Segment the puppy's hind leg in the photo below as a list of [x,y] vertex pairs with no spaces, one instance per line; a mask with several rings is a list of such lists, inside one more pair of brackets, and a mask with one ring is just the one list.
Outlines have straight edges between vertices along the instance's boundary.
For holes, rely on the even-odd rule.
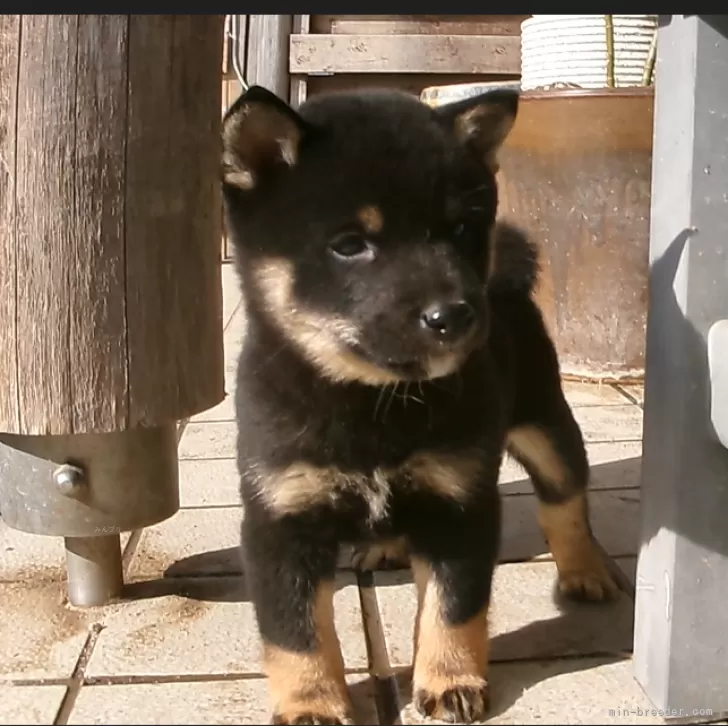
[[335,543],[323,541],[315,536],[302,536],[303,528],[290,522],[268,521],[257,525],[247,512],[243,525],[243,542],[246,582],[254,605],[263,647],[264,668],[273,705],[272,724],[352,724],[352,709],[344,676],[344,665],[334,624],[333,599],[337,548]]
[[351,562],[354,568],[363,571],[405,569],[410,567],[410,560],[408,544],[404,538],[397,538],[369,544],[358,545],[353,550]]
[[528,472],[539,500],[538,516],[539,524],[555,561],[558,571],[560,591],[573,598],[596,601],[614,598],[618,593],[618,588],[592,535],[589,519],[587,492],[589,477],[589,465],[580,429],[559,387],[553,390],[549,405],[534,407],[529,418],[510,430],[508,437],[508,451]]

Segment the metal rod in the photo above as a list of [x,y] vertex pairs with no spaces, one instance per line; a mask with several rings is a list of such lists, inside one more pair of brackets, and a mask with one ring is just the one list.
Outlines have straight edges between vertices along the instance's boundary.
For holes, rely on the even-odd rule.
[[615,57],[614,40],[613,15],[605,15],[606,44],[607,48],[607,85],[610,89],[615,87]]
[[123,583],[122,558],[119,534],[92,537],[65,537],[68,582],[67,587],[69,600],[74,606],[87,607],[104,605],[121,594]]
[[653,80],[653,76],[656,59],[657,47],[657,40],[658,34],[656,27],[652,37],[650,46],[643,73],[642,82],[642,86],[650,86]]

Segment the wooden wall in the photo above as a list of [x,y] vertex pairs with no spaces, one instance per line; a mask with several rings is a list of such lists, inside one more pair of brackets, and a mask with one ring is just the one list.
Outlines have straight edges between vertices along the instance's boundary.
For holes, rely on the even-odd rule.
[[313,15],[295,16],[290,52],[290,69],[295,100],[324,91],[372,85],[400,88],[418,94],[429,85],[518,79],[520,75],[520,25],[527,15]]

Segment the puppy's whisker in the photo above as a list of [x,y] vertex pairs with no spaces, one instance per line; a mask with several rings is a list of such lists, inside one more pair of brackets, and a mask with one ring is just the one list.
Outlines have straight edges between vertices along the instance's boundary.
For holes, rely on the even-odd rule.
[[407,382],[405,385],[405,389],[401,397],[405,403],[405,409],[407,400],[412,400],[420,404],[424,404],[424,400],[417,397],[413,394],[408,391],[413,382]]
[[461,199],[466,200],[471,197],[489,188],[490,184],[482,184],[466,192],[462,195]]
[[382,400],[384,392],[388,386],[385,385],[380,388],[380,390],[374,410],[373,417],[373,421],[376,421],[378,410]]
[[395,396],[399,382],[392,383],[392,389],[384,411],[383,416],[382,422],[384,423],[385,421],[392,402]]

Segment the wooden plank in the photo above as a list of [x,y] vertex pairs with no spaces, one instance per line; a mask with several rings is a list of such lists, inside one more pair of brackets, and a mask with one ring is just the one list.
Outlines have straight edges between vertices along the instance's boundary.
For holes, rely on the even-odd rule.
[[[308,93],[307,78],[303,75],[291,76],[290,102],[295,108],[305,102]],[[311,19],[311,15],[294,15],[293,20],[292,33],[299,35],[307,35],[310,29]],[[289,49],[290,47],[290,38],[289,40]]]
[[19,65],[21,15],[0,15],[0,432],[19,432],[16,343],[16,267],[15,244],[15,192],[17,89]]
[[185,253],[184,266],[178,265],[175,272],[180,283],[179,294],[186,302],[176,305],[178,311],[166,311],[169,316],[177,318],[178,333],[176,347],[183,364],[178,370],[178,396],[174,403],[176,414],[189,416],[211,407],[224,399],[224,368],[221,271],[222,201],[220,184],[210,182],[219,178],[220,160],[221,116],[213,111],[221,105],[221,74],[215,60],[222,42],[223,20],[220,15],[175,15],[172,86],[170,92],[172,119],[184,118],[184,123],[171,122],[170,129],[172,155],[169,159],[169,171],[189,211],[186,217],[178,216],[177,244]]
[[[166,315],[178,293],[175,280],[167,281],[168,247],[176,230],[175,210],[169,208],[168,195],[169,158],[173,152],[170,146],[170,107],[169,96],[172,77],[173,16],[154,16],[132,15],[130,21],[128,75],[129,92],[126,209],[128,298],[127,303],[129,362],[129,407],[132,426],[155,420],[154,398],[167,407],[174,398],[178,372],[174,354],[177,319],[165,320]],[[161,280],[153,305],[145,298],[150,276]],[[145,374],[143,367],[145,363],[154,369],[168,370],[168,375],[158,381]],[[183,201],[180,197],[176,202],[176,214],[181,214]]]
[[313,15],[311,22],[311,33],[322,33],[366,35],[396,35],[419,34],[462,35],[520,35],[521,23],[530,15]]
[[74,162],[68,173],[73,177],[73,266],[69,287],[70,323],[70,373],[72,412],[72,432],[120,430],[126,428],[128,421],[125,289],[124,196],[126,143],[127,79],[126,75],[128,15],[80,15],[79,19],[75,113],[76,133]]
[[[225,32],[223,37],[222,60],[222,73],[224,77],[227,74],[230,66],[230,52],[229,33]],[[227,32],[229,20],[226,15],[225,26]]]
[[246,79],[249,85],[261,85],[285,99],[289,93],[290,85],[289,71],[287,61],[289,54],[289,38],[292,26],[292,15],[250,15],[248,19]]
[[332,35],[296,34],[291,36],[290,73],[476,73],[511,74],[520,72],[520,37],[513,36],[431,35]]
[[129,57],[129,105],[126,202],[130,416],[131,425],[154,425],[171,418],[185,418],[224,399],[220,270],[221,208],[219,185],[209,181],[218,178],[220,117],[222,80],[219,60],[223,26],[223,16],[168,15],[164,16],[131,15]]
[[466,83],[491,82],[497,81],[504,82],[518,80],[519,74],[397,74],[379,73],[377,74],[342,74],[307,77],[307,93],[309,97],[325,92],[329,92],[370,87],[398,89],[419,96],[424,88],[432,86]]
[[16,162],[17,332],[18,382],[21,432],[29,434],[69,433],[72,428],[71,387],[69,259],[74,256],[72,199],[74,191],[75,133],[76,120],[75,89],[78,17],[73,15],[23,15],[18,95],[17,150]]
[[[222,87],[222,116],[227,110],[243,91],[242,86],[236,77],[224,79]],[[232,251],[231,242],[226,232],[224,222],[224,210],[221,203],[221,208],[222,250],[222,255],[223,261],[230,261],[232,258]]]

